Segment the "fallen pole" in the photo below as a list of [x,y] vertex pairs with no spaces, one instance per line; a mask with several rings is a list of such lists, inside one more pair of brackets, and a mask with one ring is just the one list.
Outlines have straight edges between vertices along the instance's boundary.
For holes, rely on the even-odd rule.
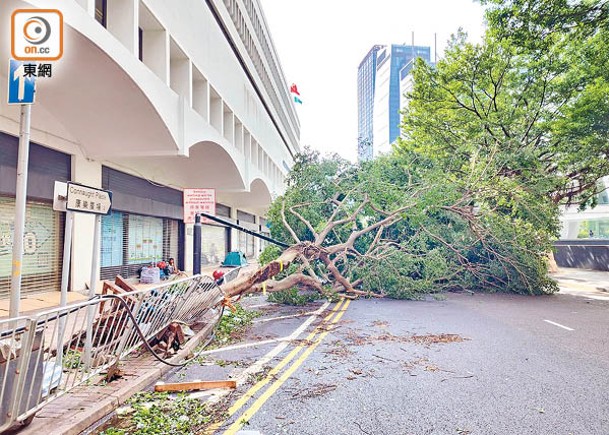
[[244,232],[253,236],[269,242],[286,249],[290,246],[285,243],[276,240],[264,235],[248,229],[236,224],[205,212],[200,212],[199,214],[204,217],[211,220],[224,225],[235,229],[239,231]]

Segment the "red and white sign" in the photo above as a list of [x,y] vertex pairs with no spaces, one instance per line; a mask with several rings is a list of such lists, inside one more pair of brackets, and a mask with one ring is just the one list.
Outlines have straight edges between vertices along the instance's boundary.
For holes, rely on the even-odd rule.
[[[214,215],[215,215],[216,210],[216,200],[215,189],[211,188],[186,188],[183,193],[184,203],[184,223],[187,224],[195,223],[195,213],[205,212]],[[200,221],[203,223],[211,221],[202,217]]]

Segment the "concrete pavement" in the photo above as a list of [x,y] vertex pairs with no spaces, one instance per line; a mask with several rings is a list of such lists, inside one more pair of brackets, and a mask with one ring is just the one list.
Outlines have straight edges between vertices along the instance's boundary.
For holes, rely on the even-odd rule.
[[558,272],[550,276],[558,282],[561,294],[569,294],[586,297],[598,300],[609,300],[609,272],[603,271],[597,271],[582,269],[560,268]]

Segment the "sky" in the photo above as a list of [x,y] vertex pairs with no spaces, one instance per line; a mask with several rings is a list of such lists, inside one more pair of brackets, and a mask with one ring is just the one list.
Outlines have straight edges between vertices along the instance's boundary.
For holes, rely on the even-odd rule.
[[357,71],[359,64],[374,44],[411,44],[413,31],[415,45],[431,46],[432,61],[434,57],[434,33],[437,34],[437,50],[439,59],[450,36],[461,27],[468,33],[470,40],[479,41],[484,31],[483,10],[479,3],[472,0],[260,0],[282,68],[288,84],[296,83],[304,104],[296,106],[301,128],[301,147],[308,145],[323,152],[335,152],[352,161],[357,160]]

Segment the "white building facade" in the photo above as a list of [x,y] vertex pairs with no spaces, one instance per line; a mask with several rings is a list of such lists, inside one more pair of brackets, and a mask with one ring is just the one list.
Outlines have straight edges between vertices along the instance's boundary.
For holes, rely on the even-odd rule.
[[609,176],[604,178],[601,182],[605,190],[598,195],[596,207],[580,211],[577,205],[561,208],[561,222],[562,224],[560,238],[562,240],[591,239],[609,239],[609,190]]
[[[36,102],[33,106],[22,285],[24,293],[59,289],[65,215],[52,209],[53,181],[70,181],[113,191],[113,214],[102,217],[100,277],[110,278],[117,274],[133,276],[143,264],[175,257],[181,270],[192,270],[192,225],[183,223],[183,190],[187,188],[213,188],[216,192],[216,214],[253,230],[267,231],[263,217],[273,197],[283,192],[285,176],[300,148],[298,118],[258,0],[183,0],[176,2],[157,0],[4,0],[0,9],[0,29],[10,29],[10,15],[16,9],[59,9],[64,16],[64,56],[53,64],[52,78],[37,78]],[[0,296],[9,292],[20,108],[8,105],[5,85],[0,87]],[[79,213],[75,214],[70,289],[79,291],[90,285],[94,216]],[[261,247],[258,239],[207,223],[203,228],[203,264],[217,264],[228,250],[240,250],[255,258]],[[10,58],[10,33],[3,30],[0,35],[0,59]],[[6,65],[0,69],[0,77],[6,83]]]
[[376,157],[381,154],[388,153],[391,149],[389,130],[389,114],[390,106],[389,102],[390,90],[391,62],[391,51],[385,46],[377,55],[377,59],[375,87],[373,111],[373,129],[372,156]]

